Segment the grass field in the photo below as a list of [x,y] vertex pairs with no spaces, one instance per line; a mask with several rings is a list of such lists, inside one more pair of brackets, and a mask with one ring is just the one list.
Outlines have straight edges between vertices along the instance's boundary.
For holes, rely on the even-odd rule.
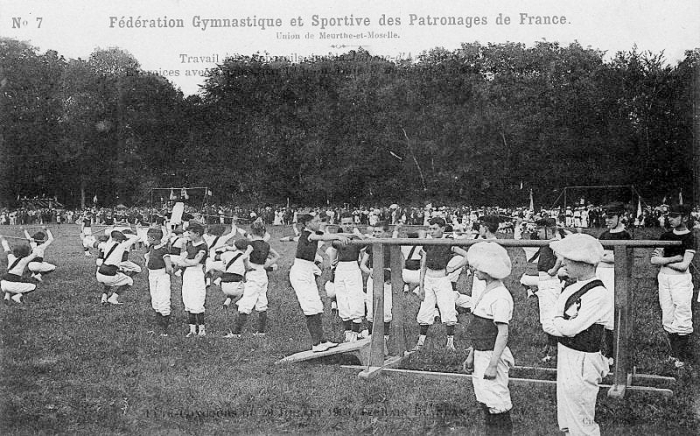
[[[207,295],[207,338],[185,338],[187,323],[182,304],[179,278],[173,281],[173,318],[168,338],[148,333],[154,329],[154,317],[150,305],[146,273],[136,275],[133,289],[121,297],[125,305],[104,307],[99,304],[101,290],[94,277],[94,257],[84,257],[76,225],[53,226],[56,241],[45,257],[58,267],[22,305],[0,306],[0,387],[0,434],[281,434],[480,434],[483,417],[475,402],[471,382],[442,381],[382,376],[370,382],[360,380],[354,371],[340,368],[340,364],[359,364],[352,356],[335,356],[301,364],[275,365],[277,360],[311,346],[305,322],[287,277],[296,244],[276,242],[292,229],[272,229],[272,246],[281,253],[280,269],[270,273],[268,337],[260,338],[251,335],[257,316],[251,316],[242,339],[222,339],[234,320],[234,312],[221,310],[222,294],[216,288]],[[700,405],[700,387],[697,370],[688,368],[679,372],[665,361],[668,348],[661,326],[656,290],[655,269],[648,264],[649,250],[636,249],[634,279],[637,318],[634,357],[639,373],[678,376],[674,396],[668,400],[651,394],[630,393],[622,400],[609,400],[601,389],[596,416],[605,435],[697,434]],[[505,283],[514,295],[515,309],[508,342],[519,366],[538,366],[538,353],[546,339],[539,327],[536,299],[528,299],[517,281],[526,261],[521,249],[510,249],[515,271]],[[512,387],[514,434],[531,435],[558,434],[554,388],[533,386]],[[431,328],[424,351],[412,355],[404,368],[459,372],[469,340],[466,328],[468,317],[462,314],[456,335],[457,354],[444,351],[445,331],[441,325]],[[409,295],[400,304],[404,304],[410,349],[419,334],[415,319],[419,301]],[[337,340],[342,339],[342,325],[327,312],[324,316],[325,329]],[[657,239],[660,230],[636,231],[635,239]],[[19,237],[19,228],[2,225],[0,233]],[[143,266],[142,251],[132,253],[132,259]],[[700,350],[698,339],[693,339],[695,350]],[[0,265],[6,267],[4,255]]]

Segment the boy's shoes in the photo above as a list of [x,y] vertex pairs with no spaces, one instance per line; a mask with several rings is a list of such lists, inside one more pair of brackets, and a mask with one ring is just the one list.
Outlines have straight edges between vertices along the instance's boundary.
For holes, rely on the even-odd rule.
[[43,280],[40,274],[32,274],[31,277],[37,281],[39,282],[43,282]]
[[230,331],[228,334],[224,335],[224,338],[230,339],[231,338],[241,338],[241,334],[236,334]]
[[89,251],[85,251],[85,255],[86,257],[90,257],[90,255]]
[[187,338],[194,337],[198,334],[197,333],[192,331],[191,331],[187,333],[185,337]]
[[108,304],[107,297],[107,296],[103,294],[101,298],[101,304],[104,305]]
[[317,345],[313,345],[312,347],[312,351],[315,352],[321,352],[326,351],[331,348],[338,346],[338,344],[333,342],[327,341],[325,342],[320,343]]
[[327,351],[328,349],[328,347],[323,345],[321,342],[320,344],[312,346],[312,351],[315,352],[320,352]]
[[667,359],[672,363],[673,363],[674,367],[678,369],[685,367],[686,363],[677,358],[671,356]]
[[13,301],[19,304],[21,304],[23,303],[21,299],[22,295],[23,294],[14,294],[11,298]]
[[417,343],[410,351],[413,352],[419,352],[424,346],[424,344]]
[[254,332],[253,335],[255,337],[259,337],[263,338],[266,337],[266,333],[264,332]]
[[200,326],[198,334],[199,337],[205,337],[206,335],[206,330],[202,327],[204,326]]
[[116,305],[121,305],[125,303],[123,303],[118,301],[116,296],[113,294],[112,296],[107,299],[107,301],[109,304]]
[[555,356],[553,356],[549,354],[546,354],[541,360],[542,363],[547,363],[555,360]]

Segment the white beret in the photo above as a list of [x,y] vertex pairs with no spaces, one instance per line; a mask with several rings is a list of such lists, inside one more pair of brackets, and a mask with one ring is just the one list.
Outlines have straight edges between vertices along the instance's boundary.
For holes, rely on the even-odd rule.
[[602,245],[599,240],[589,235],[581,233],[581,234],[576,233],[568,236],[561,240],[550,242],[550,248],[558,255],[573,261],[583,262],[594,265],[598,264],[603,259],[604,250]]
[[480,242],[472,246],[467,253],[467,259],[470,266],[488,275],[497,280],[503,279],[510,275],[512,267],[511,261],[505,248],[498,244],[493,242]]

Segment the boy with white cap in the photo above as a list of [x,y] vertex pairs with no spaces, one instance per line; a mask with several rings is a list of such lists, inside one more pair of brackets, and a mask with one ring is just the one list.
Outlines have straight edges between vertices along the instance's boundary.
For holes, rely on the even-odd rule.
[[508,385],[509,370],[514,364],[514,359],[507,345],[508,337],[508,326],[513,314],[513,300],[511,294],[501,281],[511,274],[512,264],[505,248],[494,242],[483,242],[473,245],[467,253],[467,260],[475,275],[486,283],[485,288],[474,302],[472,313],[473,318],[469,326],[474,344],[464,364],[465,371],[473,373],[472,380],[477,401],[483,406],[488,434],[512,434],[512,424],[510,413],[512,406]]
[[693,331],[692,318],[692,301],[693,289],[692,276],[689,269],[695,253],[695,237],[686,225],[690,211],[685,205],[674,205],[669,208],[668,217],[671,230],[661,235],[660,240],[665,241],[680,241],[683,245],[656,249],[651,258],[651,263],[661,267],[658,275],[659,291],[659,300],[662,312],[662,322],[664,330],[668,333],[671,349],[670,359],[676,368],[682,368],[688,360],[692,360],[689,344],[690,335]]
[[543,323],[543,331],[558,337],[557,386],[557,410],[559,430],[573,434],[599,435],[600,431],[595,419],[595,406],[601,380],[609,371],[608,361],[601,353],[605,327],[614,309],[609,296],[610,292],[596,276],[596,265],[602,261],[604,251],[600,242],[592,236],[584,234],[572,234],[561,240],[551,242],[550,246],[557,256],[563,257],[563,264],[569,277],[577,281],[562,291],[547,319]]

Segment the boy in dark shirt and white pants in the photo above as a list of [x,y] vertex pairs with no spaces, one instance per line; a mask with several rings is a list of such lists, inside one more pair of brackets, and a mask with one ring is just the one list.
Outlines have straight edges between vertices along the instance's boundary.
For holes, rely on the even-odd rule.
[[691,309],[693,290],[692,276],[689,269],[695,253],[695,239],[693,234],[686,226],[690,210],[683,205],[674,205],[669,209],[668,218],[672,230],[661,235],[660,240],[665,241],[681,241],[683,246],[660,248],[655,250],[651,258],[651,263],[661,267],[658,275],[659,291],[659,300],[662,312],[662,321],[664,330],[668,333],[671,349],[670,359],[674,364],[676,368],[681,368],[693,357],[689,347],[689,338],[693,330]]
[[156,313],[156,321],[161,329],[161,336],[167,336],[167,331],[169,323],[171,308],[171,275],[173,272],[167,240],[162,243],[163,235],[163,230],[156,228],[150,228],[147,232],[147,243],[149,247],[145,257],[148,271],[149,287],[152,307]]

